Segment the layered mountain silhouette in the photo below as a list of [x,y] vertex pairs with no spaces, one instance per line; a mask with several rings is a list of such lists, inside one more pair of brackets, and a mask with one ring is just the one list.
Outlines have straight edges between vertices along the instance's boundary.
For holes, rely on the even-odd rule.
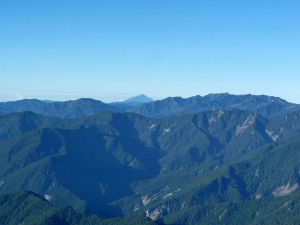
[[[173,98],[133,106],[136,111],[148,108],[149,116],[130,112],[118,112],[118,107],[100,103],[112,111],[96,113],[98,101],[88,99],[72,102],[59,103],[55,106],[62,111],[43,111],[43,115],[28,111],[8,113],[9,109],[21,110],[20,102],[1,103],[1,110],[7,113],[0,116],[0,193],[4,194],[26,190],[33,192],[50,202],[53,207],[63,207],[69,205],[80,212],[96,214],[102,217],[113,217],[138,215],[166,224],[263,224],[285,223],[292,224],[299,219],[296,208],[299,204],[300,167],[300,113],[299,106],[274,97],[262,96],[235,96],[227,94],[218,94],[202,97],[198,96],[187,99]],[[43,104],[37,100],[25,100],[26,106],[36,110]],[[69,110],[68,104],[77,105]],[[53,103],[47,103],[51,109]],[[96,106],[90,107],[91,102]],[[31,101],[36,102],[33,107]],[[275,209],[278,213],[273,215]],[[164,106],[158,109],[158,105]]]
[[226,93],[222,94],[212,94],[201,97],[202,96],[196,96],[188,98],[174,97],[170,97],[162,100],[152,101],[149,97],[142,95],[118,103],[106,104],[98,100],[88,99],[80,99],[72,101],[60,102],[46,102],[34,99],[30,100],[28,99],[12,102],[0,103],[0,115],[6,113],[27,111],[31,111],[39,114],[64,118],[76,118],[88,116],[103,112],[132,112],[143,115],[147,117],[158,117],[175,116],[202,112],[221,109],[226,110],[231,110],[235,109],[240,110],[255,112],[263,116],[268,118],[299,110],[300,106],[275,97],[260,95],[233,95]]

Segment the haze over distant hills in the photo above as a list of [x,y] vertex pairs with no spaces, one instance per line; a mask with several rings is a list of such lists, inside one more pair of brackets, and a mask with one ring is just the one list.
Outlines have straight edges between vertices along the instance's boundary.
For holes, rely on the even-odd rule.
[[[275,97],[247,95],[212,94],[205,96],[195,96],[187,99],[176,97],[134,105],[120,106],[90,99],[81,99],[74,101],[47,103],[37,100],[25,100],[0,104],[0,111],[5,112],[0,117],[0,195],[0,202],[4,202],[7,209],[28,201],[43,207],[47,213],[42,215],[51,220],[59,215],[70,218],[65,224],[77,224],[81,221],[90,221],[91,217],[84,217],[82,213],[94,213],[101,217],[138,216],[142,224],[152,224],[145,217],[163,224],[189,225],[200,224],[295,224],[299,221],[300,191],[300,106]],[[15,218],[24,218],[26,207],[20,207]],[[69,205],[81,213],[77,213],[72,209],[60,208]],[[95,224],[101,223],[102,219],[94,218]],[[38,198],[31,196],[31,192],[38,193]],[[30,214],[32,218],[40,218],[35,214]],[[9,219],[10,213],[6,213],[4,217]],[[5,195],[12,192],[18,193],[11,195]]]
[[149,117],[161,117],[173,115],[181,115],[220,109],[229,110],[236,109],[254,112],[258,113],[265,117],[269,118],[286,113],[295,111],[300,109],[300,105],[291,103],[277,97],[261,95],[233,95],[226,93],[221,94],[211,94],[204,96],[196,96],[188,98],[174,97],[169,97],[163,100],[153,101],[148,97],[144,95],[140,95],[122,102],[107,104],[97,100],[85,98],[72,101],[58,102],[48,102],[32,99],[33,100],[28,99],[11,102],[0,103],[0,113],[6,113],[27,111],[31,111],[39,114],[64,118],[76,118],[88,116],[103,112],[134,112]]

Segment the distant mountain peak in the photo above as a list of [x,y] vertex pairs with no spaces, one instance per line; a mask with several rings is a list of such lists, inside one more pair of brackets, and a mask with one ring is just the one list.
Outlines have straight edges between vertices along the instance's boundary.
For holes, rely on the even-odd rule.
[[140,94],[140,95],[135,96],[128,99],[122,102],[127,103],[145,103],[152,102],[153,100],[153,99],[149,97],[144,94]]

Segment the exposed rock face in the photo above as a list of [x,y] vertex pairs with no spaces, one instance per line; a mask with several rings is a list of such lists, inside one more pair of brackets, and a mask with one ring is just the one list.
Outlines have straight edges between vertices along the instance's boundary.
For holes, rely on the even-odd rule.
[[279,137],[279,135],[272,134],[274,133],[272,132],[274,131],[266,130],[266,132],[270,138],[274,141],[276,141]]
[[236,130],[234,136],[238,136],[242,134],[245,130],[255,123],[256,116],[254,115],[249,115],[242,125],[238,125],[236,128]]
[[284,185],[275,189],[272,193],[275,197],[280,197],[285,196],[291,193],[296,190],[296,189],[300,187],[299,186],[297,183],[291,186],[290,181],[286,184],[288,185]]
[[163,214],[165,209],[164,209],[165,207],[163,206],[158,208],[157,208],[153,211],[152,212],[149,210],[146,211],[146,216],[152,220],[156,220],[160,218]]

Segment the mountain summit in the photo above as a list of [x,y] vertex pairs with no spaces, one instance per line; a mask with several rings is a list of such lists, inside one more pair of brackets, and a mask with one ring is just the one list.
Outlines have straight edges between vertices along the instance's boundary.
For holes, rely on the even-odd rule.
[[153,99],[143,94],[139,94],[141,95],[138,95],[134,97],[132,97],[124,101],[123,102],[127,104],[133,104],[148,103],[153,101]]

